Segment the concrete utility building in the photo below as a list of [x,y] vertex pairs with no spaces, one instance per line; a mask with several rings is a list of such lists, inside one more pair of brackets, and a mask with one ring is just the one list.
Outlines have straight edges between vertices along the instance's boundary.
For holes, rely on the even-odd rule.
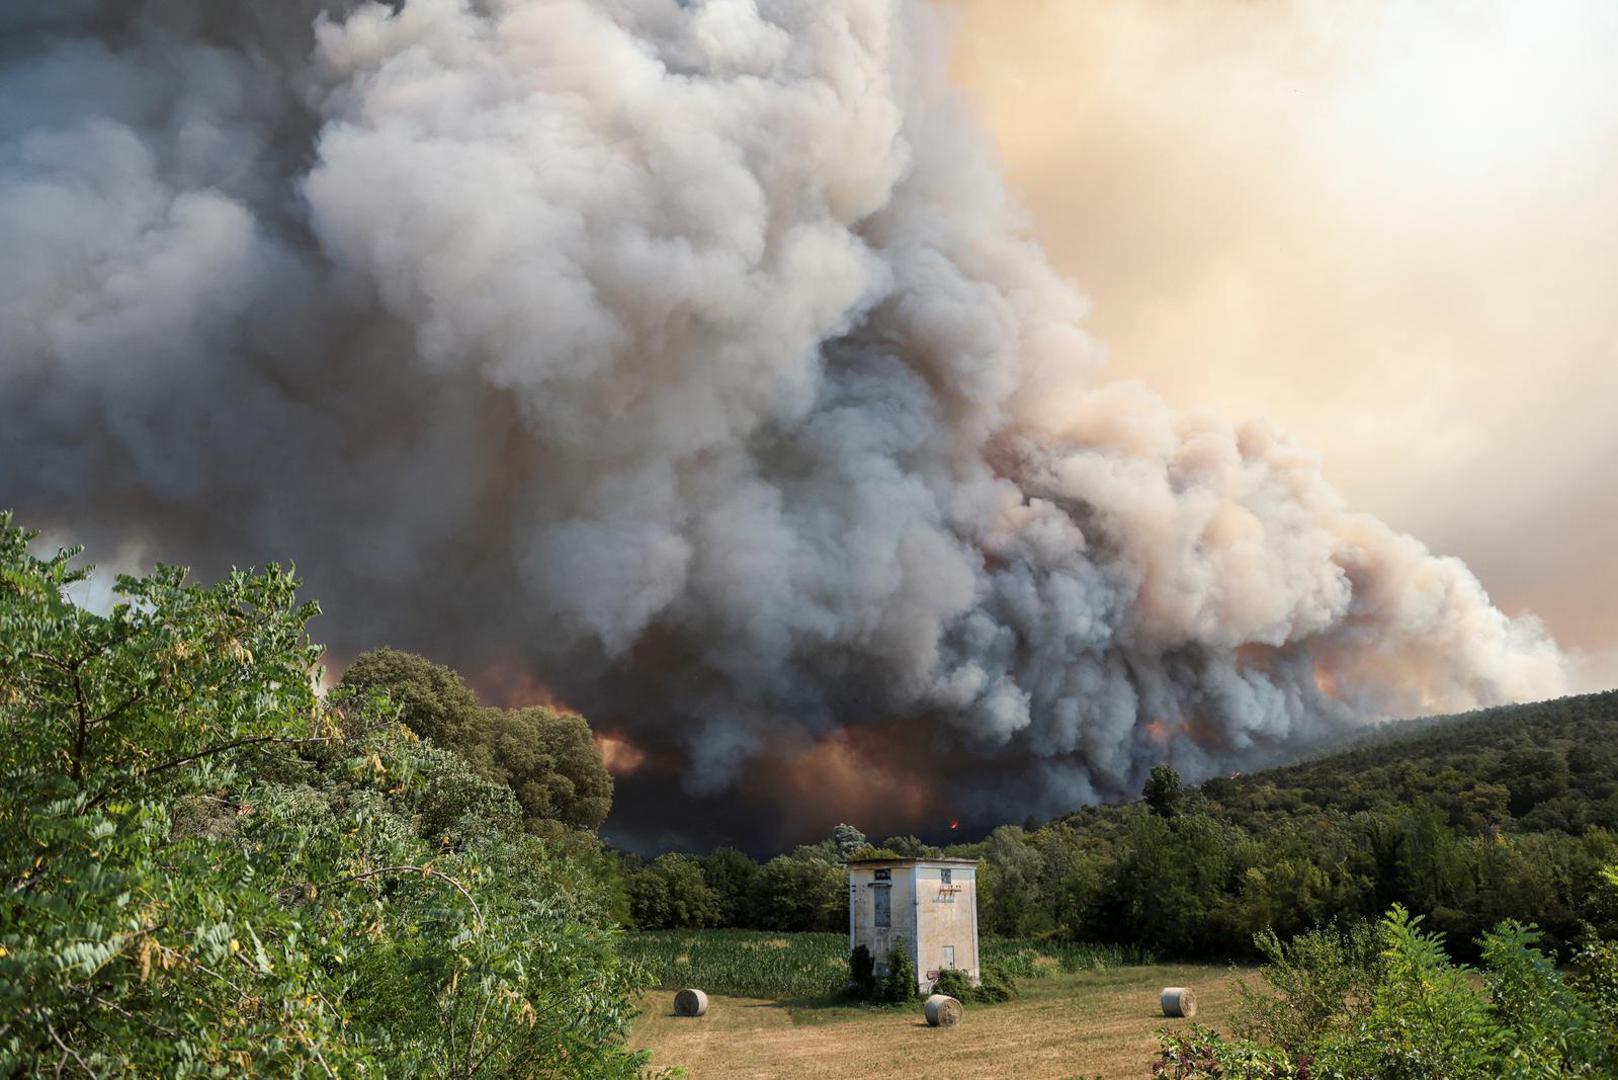
[[886,973],[888,956],[895,944],[902,943],[917,968],[918,990],[928,992],[941,969],[958,968],[966,972],[974,986],[980,979],[975,860],[942,858],[938,859],[870,859],[849,862],[849,919],[850,951],[864,944],[875,959],[879,976]]

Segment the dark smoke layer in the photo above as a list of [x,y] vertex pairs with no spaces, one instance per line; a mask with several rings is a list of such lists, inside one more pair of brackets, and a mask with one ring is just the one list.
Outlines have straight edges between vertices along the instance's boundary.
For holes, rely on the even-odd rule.
[[1468,569],[1340,503],[1312,456],[1265,427],[1173,412],[1140,385],[1101,382],[1102,351],[1080,329],[1084,301],[1051,271],[946,78],[948,35],[920,0],[409,0],[403,3],[8,3],[0,23],[0,504],[99,551],[188,561],[203,574],[252,560],[295,560],[330,613],[320,629],[338,659],[385,642],[460,666],[496,695],[534,679],[610,732],[626,773],[610,832],[633,844],[776,843],[852,818],[873,832],[963,820],[992,824],[1134,793],[1151,765],[1169,760],[1194,779],[1279,758],[1366,719],[1552,695],[1564,685],[1563,657],[1536,622],[1503,616]]

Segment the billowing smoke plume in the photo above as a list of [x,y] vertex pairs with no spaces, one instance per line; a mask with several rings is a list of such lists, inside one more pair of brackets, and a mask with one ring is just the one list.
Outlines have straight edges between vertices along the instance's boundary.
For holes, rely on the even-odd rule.
[[534,679],[588,712],[626,763],[614,829],[640,843],[775,840],[849,817],[875,829],[1014,819],[1137,791],[1145,769],[1167,759],[1195,778],[1274,758],[1365,718],[1555,693],[1563,660],[1537,624],[1505,618],[1465,567],[1341,505],[1310,455],[1265,428],[1173,413],[1141,386],[1100,381],[1101,352],[1078,327],[1084,302],[1049,269],[946,80],[947,37],[921,0],[408,0],[395,8],[372,3],[9,2],[0,27],[0,504],[105,553],[134,536],[148,553],[214,572],[234,561],[295,559],[330,613],[320,630],[341,656],[384,641],[462,666],[491,691]]

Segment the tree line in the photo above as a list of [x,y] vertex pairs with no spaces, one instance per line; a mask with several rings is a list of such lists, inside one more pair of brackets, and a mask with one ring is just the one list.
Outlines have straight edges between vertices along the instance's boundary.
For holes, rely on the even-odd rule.
[[[1135,804],[1087,807],[1049,822],[1001,826],[979,841],[934,848],[909,835],[881,840],[878,850],[902,855],[980,858],[980,924],[986,934],[1137,945],[1169,956],[1252,957],[1255,934],[1271,929],[1285,938],[1337,919],[1378,919],[1395,904],[1426,917],[1426,929],[1445,933],[1465,955],[1481,935],[1507,917],[1536,923],[1552,951],[1564,951],[1608,917],[1595,902],[1602,869],[1618,859],[1618,691],[1379,728],[1348,748],[1296,766],[1184,787],[1171,767],[1156,768]],[[838,930],[847,925],[843,858],[866,842],[857,829],[844,824],[832,837],[760,863],[735,850],[622,859],[631,920],[643,928],[719,926],[775,930]]]

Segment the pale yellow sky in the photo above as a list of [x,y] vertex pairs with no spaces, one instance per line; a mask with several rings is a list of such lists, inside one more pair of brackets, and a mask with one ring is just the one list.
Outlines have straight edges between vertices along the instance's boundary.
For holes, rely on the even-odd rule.
[[1182,407],[1269,418],[1324,456],[1327,471],[1351,501],[1469,563],[1506,610],[1537,612],[1576,657],[1581,688],[1618,684],[1618,62],[1618,5],[1609,0],[1400,4],[1189,0],[961,0],[957,74],[996,139],[1012,180],[1053,260],[1094,302],[1090,327],[1110,349],[1112,375],[1140,379]]

